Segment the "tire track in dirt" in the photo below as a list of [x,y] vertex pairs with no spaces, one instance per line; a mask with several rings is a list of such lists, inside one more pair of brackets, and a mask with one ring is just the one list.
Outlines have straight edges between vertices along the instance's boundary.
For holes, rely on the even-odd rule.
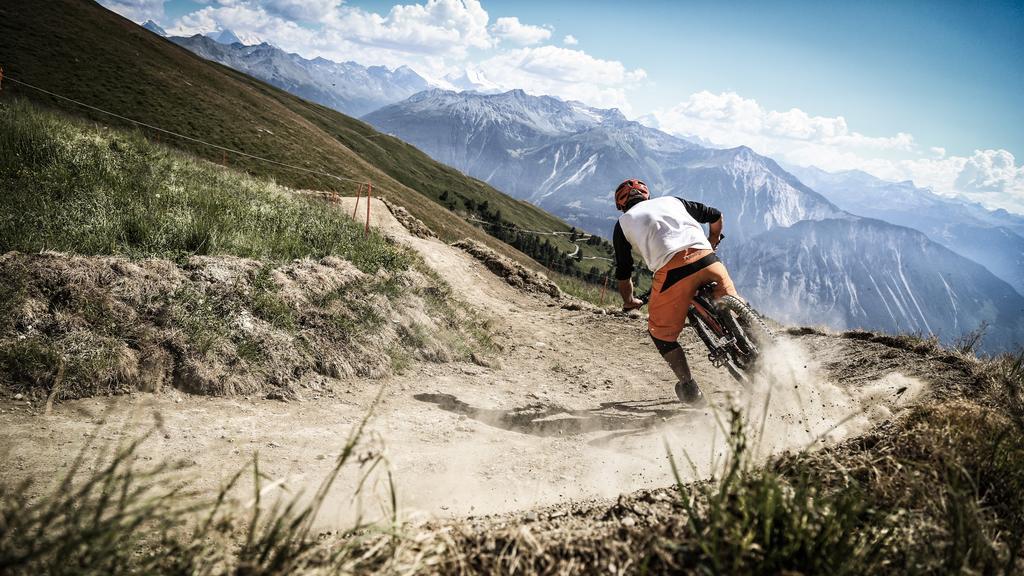
[[[374,203],[371,223],[417,251],[465,299],[493,319],[504,348],[496,368],[460,363],[415,365],[405,374],[381,381],[353,380],[342,383],[338,397],[286,403],[259,399],[194,397],[172,392],[66,402],[47,419],[10,405],[0,415],[0,443],[9,447],[4,476],[53,478],[94,435],[101,445],[130,437],[150,428],[154,414],[160,414],[163,429],[142,447],[143,459],[184,461],[186,475],[201,492],[216,492],[223,480],[259,454],[261,471],[280,482],[280,493],[311,491],[328,472],[354,424],[367,412],[381,386],[385,389],[361,451],[383,450],[393,474],[403,513],[441,516],[498,513],[579,498],[611,497],[621,493],[671,484],[665,448],[694,466],[683,471],[690,478],[706,476],[724,456],[724,431],[730,406],[746,412],[763,455],[839,439],[858,433],[926,391],[928,381],[940,372],[938,367],[908,368],[915,359],[883,359],[892,350],[878,344],[815,334],[783,339],[749,389],[742,388],[725,370],[711,367],[699,341],[686,330],[682,341],[711,405],[698,411],[675,401],[672,375],[649,342],[642,318],[563,309],[554,299],[516,291],[462,251],[434,239],[411,236],[381,204]],[[354,501],[339,492],[321,520],[329,525],[359,514],[377,515],[386,492],[385,476],[377,474],[364,497]],[[354,485],[356,474],[344,474],[340,486]]]

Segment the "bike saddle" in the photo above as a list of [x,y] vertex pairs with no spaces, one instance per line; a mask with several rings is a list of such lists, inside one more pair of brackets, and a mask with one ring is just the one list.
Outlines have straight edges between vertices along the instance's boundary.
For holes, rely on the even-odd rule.
[[703,285],[698,289],[699,292],[704,293],[709,293],[713,292],[716,287],[718,286],[718,282],[710,282]]

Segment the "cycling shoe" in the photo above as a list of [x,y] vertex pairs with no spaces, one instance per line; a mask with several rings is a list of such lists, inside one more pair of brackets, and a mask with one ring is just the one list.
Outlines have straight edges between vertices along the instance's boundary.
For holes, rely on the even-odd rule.
[[703,394],[696,382],[692,379],[686,382],[680,381],[675,386],[675,392],[679,400],[694,407],[700,407],[705,406],[706,402]]

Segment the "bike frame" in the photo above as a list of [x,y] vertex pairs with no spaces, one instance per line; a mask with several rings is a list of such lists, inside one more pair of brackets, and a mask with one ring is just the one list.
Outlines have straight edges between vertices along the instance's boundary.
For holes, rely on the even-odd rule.
[[701,287],[694,297],[687,314],[689,323],[703,342],[709,351],[708,358],[715,367],[722,367],[728,360],[729,348],[735,344],[735,338],[727,337],[725,331],[714,312],[710,299],[710,293],[713,287],[709,284]]
[[[692,327],[708,350],[708,358],[712,365],[719,368],[730,364],[730,351],[744,352],[738,347],[736,337],[732,335],[723,327],[716,310],[712,303],[714,290],[718,285],[713,282],[699,287],[691,302],[687,315],[688,325]],[[649,301],[650,291],[639,296],[645,305]],[[736,370],[729,365],[732,372]]]

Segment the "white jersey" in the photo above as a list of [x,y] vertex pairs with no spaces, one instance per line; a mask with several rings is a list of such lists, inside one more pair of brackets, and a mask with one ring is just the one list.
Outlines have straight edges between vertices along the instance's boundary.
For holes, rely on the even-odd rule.
[[692,248],[711,250],[712,248],[701,224],[689,212],[686,206],[679,198],[668,196],[641,201],[618,218],[618,225],[629,244],[639,252],[650,270],[654,273],[668,263],[676,253]]

